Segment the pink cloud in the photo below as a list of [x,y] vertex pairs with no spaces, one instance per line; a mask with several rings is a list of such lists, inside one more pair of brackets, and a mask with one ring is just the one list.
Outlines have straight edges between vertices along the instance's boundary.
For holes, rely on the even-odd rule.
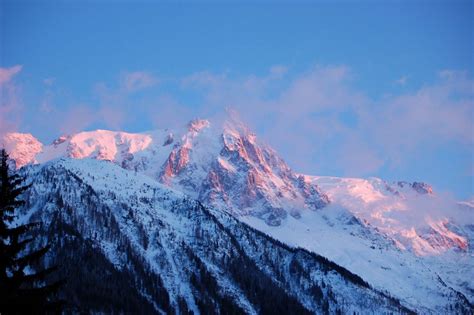
[[215,73],[207,71],[197,72],[187,76],[181,80],[182,89],[199,89],[206,92],[206,106],[213,106],[221,109],[234,103],[244,99],[247,101],[250,99],[258,100],[264,98],[267,91],[274,83],[280,81],[284,76],[287,71],[287,67],[280,65],[275,65],[270,68],[267,74],[259,76],[253,74],[233,77],[231,73],[227,72],[219,73]]
[[325,67],[317,67],[302,75],[296,78],[282,94],[281,98],[279,101],[281,110],[289,114],[296,111],[305,113],[318,111],[328,109],[336,110],[342,107],[347,107],[351,104],[361,101],[362,95],[351,88],[349,84],[351,76],[349,69],[344,66],[329,66]]
[[115,107],[111,106],[104,106],[99,110],[99,114],[103,122],[105,122],[106,126],[109,128],[115,129],[116,130],[120,130],[123,126],[123,124],[126,120],[126,115],[124,111],[123,110],[119,110]]
[[474,83],[461,73],[450,72],[448,79],[445,75],[440,75],[440,81],[430,86],[425,86],[413,93],[394,96],[379,102],[374,110],[367,109],[360,113],[365,134],[369,135],[387,154],[395,163],[399,163],[407,153],[415,151],[420,143],[431,143],[435,145],[441,145],[449,141],[455,141],[470,146],[474,145],[473,119],[474,115],[474,89],[468,88]]
[[[206,71],[195,73],[175,81],[184,91],[195,90],[203,96],[203,106],[188,106],[179,101],[179,95],[159,94],[149,98],[140,98],[134,93],[158,83],[158,79],[143,71],[125,73],[120,76],[116,88],[111,88],[103,83],[96,86],[95,93],[99,100],[94,106],[82,105],[66,111],[51,106],[51,100],[47,93],[41,108],[44,121],[57,121],[61,131],[68,133],[78,131],[100,122],[107,128],[122,129],[130,122],[139,119],[151,122],[158,128],[180,125],[186,120],[197,116],[211,117],[228,106],[235,108],[246,122],[261,135],[262,139],[277,149],[293,168],[302,172],[326,172],[327,168],[351,176],[368,176],[385,166],[398,166],[417,154],[419,147],[428,143],[436,147],[454,141],[466,146],[474,146],[473,114],[474,85],[467,73],[445,70],[440,73],[437,81],[409,93],[387,96],[381,99],[370,98],[354,85],[351,69],[344,66],[318,66],[298,75],[289,76],[286,66],[279,65],[270,68],[264,75],[234,75],[229,72],[215,73]],[[0,112],[0,129],[11,129],[15,123],[14,117],[21,118],[19,96],[11,80],[15,71],[11,70],[4,90],[9,92],[9,102],[2,101]],[[341,121],[341,114],[349,112],[357,118],[357,124],[348,125]]]
[[83,104],[75,106],[69,110],[61,113],[58,115],[61,117],[61,121],[59,129],[62,134],[69,134],[85,130],[85,129],[91,125],[99,119],[97,112],[93,111],[88,105]]
[[8,132],[16,130],[21,120],[21,113],[23,108],[19,93],[19,87],[12,81],[13,77],[19,73],[22,69],[22,65],[18,65],[8,68],[0,68],[0,136],[1,136]]
[[[262,137],[279,151],[287,155],[290,163],[302,171],[306,169],[314,171],[315,165],[330,166],[335,165],[345,173],[355,177],[374,173],[384,165],[393,166],[403,163],[415,155],[421,145],[441,146],[445,143],[455,141],[471,147],[474,143],[473,116],[474,105],[473,82],[464,72],[444,71],[440,73],[438,82],[422,87],[415,92],[386,97],[378,100],[370,98],[352,84],[352,75],[350,69],[344,66],[318,66],[289,80],[286,85],[278,89],[279,93],[269,97],[267,92],[273,88],[271,77],[273,70],[266,76],[250,76],[233,78],[227,73],[200,72],[185,78],[183,87],[205,91],[206,103],[201,112],[214,112],[229,105],[235,108],[250,125],[262,129]],[[357,125],[347,126],[340,121],[340,114],[347,111],[353,113],[357,119]],[[334,160],[335,155],[340,157]]]
[[161,129],[164,128],[168,128],[181,127],[186,119],[190,119],[197,114],[188,107],[181,103],[172,96],[167,94],[159,97],[155,100],[152,105],[148,106],[147,112],[149,117],[155,128]]
[[372,174],[384,165],[384,161],[376,151],[376,150],[365,142],[359,135],[351,133],[350,135],[346,136],[340,145],[334,163],[343,166],[344,176],[355,177],[367,174]]
[[15,66],[8,68],[0,68],[0,85],[2,85],[8,82],[17,74],[22,70],[22,65],[15,65]]

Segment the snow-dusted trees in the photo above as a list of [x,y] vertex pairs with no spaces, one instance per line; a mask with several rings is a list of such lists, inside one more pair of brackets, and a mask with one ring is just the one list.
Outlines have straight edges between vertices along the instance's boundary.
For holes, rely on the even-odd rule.
[[38,314],[60,310],[62,302],[52,299],[62,282],[47,283],[46,279],[57,267],[51,267],[35,272],[32,267],[48,250],[50,246],[28,251],[28,247],[34,240],[33,232],[41,223],[15,224],[16,210],[25,203],[19,197],[29,186],[23,185],[24,179],[9,170],[9,156],[5,150],[1,148],[0,153],[0,314]]

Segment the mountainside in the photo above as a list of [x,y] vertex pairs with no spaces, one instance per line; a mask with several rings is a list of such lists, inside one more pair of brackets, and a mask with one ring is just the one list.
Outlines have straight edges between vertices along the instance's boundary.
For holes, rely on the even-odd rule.
[[[398,196],[394,196],[394,200],[385,200],[386,213],[377,213],[383,209],[382,203],[369,202],[370,194],[364,190],[364,185],[371,182],[366,180],[317,177],[317,182],[323,191],[327,193],[331,200],[330,205],[316,212],[305,212],[299,219],[289,218],[279,227],[271,227],[252,217],[243,217],[243,221],[287,244],[300,246],[329,258],[361,276],[376,288],[386,290],[418,311],[424,313],[440,313],[449,301],[446,297],[453,290],[459,292],[472,302],[474,294],[472,278],[474,267],[474,261],[472,252],[473,226],[471,218],[474,208],[462,209],[456,218],[442,217],[452,231],[447,234],[456,239],[460,235],[467,240],[469,246],[444,246],[429,245],[430,238],[433,233],[421,234],[430,227],[422,221],[412,217],[411,212],[418,211],[431,222],[437,216],[430,217],[424,211],[435,210],[419,208],[424,198],[434,198],[433,204],[441,201],[432,196],[417,194],[413,196],[415,203],[410,205],[410,199],[402,199]],[[433,252],[429,255],[419,255],[410,247],[403,246],[402,242],[409,245],[421,240],[425,236],[428,240],[423,243],[429,249],[437,248],[438,252]],[[402,229],[409,227],[419,231],[415,239],[407,238]],[[382,192],[369,185],[369,192],[382,196]],[[391,220],[384,215],[405,218],[403,221]],[[455,215],[456,205],[452,208],[444,209]],[[329,182],[339,183],[330,189]],[[352,186],[353,192],[343,190]],[[411,188],[406,187],[408,194],[412,194]],[[387,198],[392,193],[386,190]],[[376,183],[380,183],[380,179],[373,179]],[[401,214],[396,211],[406,212]]]
[[[438,194],[427,184],[401,182],[389,183],[379,179],[360,179],[308,176],[295,173],[268,145],[261,143],[247,127],[235,118],[221,123],[211,123],[206,120],[194,120],[179,130],[160,130],[137,134],[101,130],[60,137],[50,145],[43,145],[30,135],[11,134],[4,141],[18,167],[36,163],[42,164],[61,157],[80,159],[86,166],[90,159],[107,160],[121,167],[113,171],[123,170],[127,176],[141,176],[154,185],[163,184],[205,205],[216,217],[235,218],[269,235],[287,245],[304,248],[310,252],[322,255],[360,276],[377,290],[387,292],[397,298],[408,308],[424,313],[437,313],[456,312],[456,306],[467,311],[474,301],[474,262],[472,242],[474,238],[474,207],[468,202],[458,203]],[[105,179],[99,172],[91,177],[98,190],[117,184],[115,179]],[[140,190],[130,188],[129,194],[137,200]],[[101,202],[106,202],[109,197],[105,196]]]
[[306,176],[311,182],[318,185],[330,196],[331,200],[345,208],[368,224],[375,226],[383,233],[388,235],[397,241],[397,246],[403,249],[408,249],[421,256],[441,254],[450,250],[461,252],[466,252],[470,243],[467,236],[468,232],[462,230],[462,225],[455,228],[452,224],[467,222],[473,223],[474,213],[467,209],[463,210],[460,205],[450,204],[440,196],[435,195],[431,187],[424,183],[413,182],[415,183],[399,182],[391,184],[377,178],[372,178],[367,180],[361,179]]
[[223,212],[213,213],[181,193],[171,190],[143,175],[132,173],[105,161],[60,159],[43,165],[23,168],[22,172],[33,185],[25,197],[27,203],[22,211],[22,220],[33,221],[40,219],[49,223],[42,227],[43,238],[36,240],[41,243],[46,237],[54,244],[48,255],[48,261],[62,265],[60,276],[65,275],[68,280],[64,292],[66,298],[77,311],[114,312],[119,311],[149,313],[193,313],[248,314],[360,313],[410,313],[410,310],[400,305],[398,301],[373,289],[361,278],[320,256],[301,249],[286,246],[251,228]]

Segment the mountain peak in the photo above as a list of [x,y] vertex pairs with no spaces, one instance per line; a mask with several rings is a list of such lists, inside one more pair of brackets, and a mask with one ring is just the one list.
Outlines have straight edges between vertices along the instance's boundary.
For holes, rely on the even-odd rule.
[[9,153],[11,158],[15,161],[15,166],[19,168],[27,164],[36,163],[36,155],[43,149],[43,144],[39,140],[29,133],[24,133],[12,132],[5,135],[2,140],[2,144]]
[[197,118],[190,121],[187,126],[188,127],[188,131],[194,132],[198,132],[205,128],[211,127],[210,126],[210,121],[205,119],[204,119]]
[[250,129],[247,124],[244,123],[240,116],[238,112],[233,109],[227,107],[226,111],[226,115],[224,116],[223,123],[223,127],[224,133],[233,133],[231,132],[237,133],[241,135],[245,135],[252,134],[251,130]]

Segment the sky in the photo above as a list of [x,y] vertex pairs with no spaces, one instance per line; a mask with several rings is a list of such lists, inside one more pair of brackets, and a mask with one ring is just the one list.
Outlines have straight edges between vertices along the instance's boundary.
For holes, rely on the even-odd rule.
[[474,199],[474,82],[473,1],[205,1],[160,2],[144,1],[17,1],[0,0],[0,134],[13,131],[31,133],[45,144],[62,135],[84,130],[109,129],[136,132],[185,124],[189,119],[211,117],[229,107],[233,108],[261,139],[274,147],[295,171],[308,174],[359,177],[379,177],[389,180],[423,181],[432,184],[437,191],[447,192],[460,199]]

